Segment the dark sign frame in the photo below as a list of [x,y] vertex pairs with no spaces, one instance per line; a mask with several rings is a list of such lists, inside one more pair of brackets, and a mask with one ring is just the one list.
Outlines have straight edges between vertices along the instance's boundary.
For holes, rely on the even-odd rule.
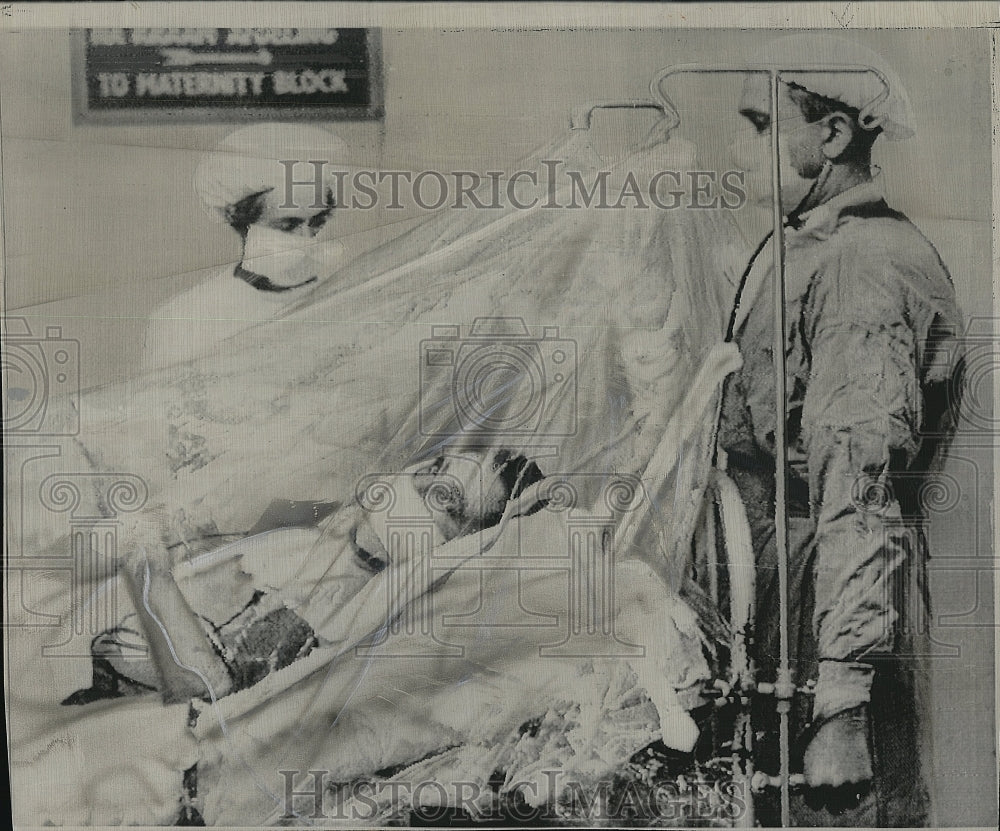
[[364,107],[326,103],[306,104],[294,106],[267,104],[221,107],[210,105],[194,105],[181,107],[166,105],[161,106],[149,105],[133,108],[99,109],[91,107],[88,80],[86,29],[74,29],[70,31],[71,45],[72,100],[74,125],[131,125],[172,123],[179,124],[199,124],[262,121],[351,121],[380,119],[384,116],[383,73],[381,34],[380,29],[365,29],[368,105]]

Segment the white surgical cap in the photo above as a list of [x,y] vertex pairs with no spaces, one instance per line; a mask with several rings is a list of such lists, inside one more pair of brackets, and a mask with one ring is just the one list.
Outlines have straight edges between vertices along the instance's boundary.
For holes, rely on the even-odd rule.
[[[252,194],[274,189],[285,189],[288,168],[281,161],[295,160],[300,163],[291,168],[293,181],[312,183],[316,168],[307,162],[324,160],[323,172],[326,186],[336,189],[336,171],[345,170],[346,142],[325,129],[299,124],[264,123],[247,126],[232,133],[213,150],[202,157],[195,171],[194,186],[199,198],[215,218],[224,221],[227,208]],[[313,194],[307,184],[294,186],[293,197],[297,203],[312,204]]]
[[884,135],[891,140],[910,138],[915,134],[909,97],[900,79],[883,58],[873,51],[846,38],[825,34],[797,34],[778,38],[765,46],[765,64],[779,67],[802,68],[813,66],[865,66],[877,70],[888,83],[888,95],[884,97],[885,83],[873,72],[823,72],[781,73],[782,80],[799,86],[809,91],[859,110],[863,127],[867,129],[881,128]]

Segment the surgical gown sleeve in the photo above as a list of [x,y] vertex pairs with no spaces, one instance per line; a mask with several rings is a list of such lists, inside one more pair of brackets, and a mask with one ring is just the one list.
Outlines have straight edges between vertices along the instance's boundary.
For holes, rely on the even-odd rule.
[[889,485],[890,470],[904,469],[916,451],[921,401],[918,380],[919,333],[911,321],[929,317],[916,308],[908,284],[921,265],[904,262],[881,241],[869,238],[836,247],[834,255],[821,264],[801,321],[811,354],[810,380],[803,403],[802,439],[808,462],[811,510],[816,521],[815,600],[814,621],[820,670],[813,717],[829,716],[867,701],[872,669],[861,661],[867,656],[891,651],[899,594],[894,588],[912,547],[901,518],[900,506]]

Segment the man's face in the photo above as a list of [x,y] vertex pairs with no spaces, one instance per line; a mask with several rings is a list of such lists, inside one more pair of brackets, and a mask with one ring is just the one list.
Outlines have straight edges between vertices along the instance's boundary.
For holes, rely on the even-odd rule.
[[[433,522],[436,532],[436,544],[440,545],[456,538],[483,530],[503,511],[510,494],[496,467],[479,453],[454,451],[394,476],[391,483],[393,502],[390,511],[367,512],[355,532],[355,544],[365,551],[367,557],[383,562],[389,562],[389,539],[408,518],[419,527],[428,521]],[[393,524],[397,530],[390,530]]]
[[[821,171],[825,160],[822,148],[825,135],[822,122],[810,123],[806,121],[798,105],[791,99],[787,85],[781,84],[779,88],[778,115],[779,120],[778,133],[782,208],[786,213],[798,206]],[[770,80],[762,74],[752,74],[745,80],[739,108],[745,126],[736,137],[732,149],[735,163],[746,172],[746,186],[751,198],[757,203],[769,203],[772,194],[771,167],[771,133]]]
[[323,208],[317,208],[312,205],[284,206],[284,195],[277,190],[272,190],[264,194],[261,201],[262,212],[256,223],[278,231],[308,238],[316,237],[328,222],[336,206],[333,189],[327,188]]

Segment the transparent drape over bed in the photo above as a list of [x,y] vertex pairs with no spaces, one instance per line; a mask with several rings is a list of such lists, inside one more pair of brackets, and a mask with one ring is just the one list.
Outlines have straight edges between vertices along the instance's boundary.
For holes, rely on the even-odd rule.
[[[463,748],[449,761],[486,782],[502,755],[508,768],[543,781],[541,760],[587,775],[614,767],[631,746],[622,736],[689,743],[682,692],[708,677],[697,621],[678,596],[706,481],[720,383],[739,361],[723,338],[733,290],[734,229],[724,209],[659,208],[647,197],[619,199],[630,176],[644,188],[658,172],[695,169],[692,147],[678,138],[660,141],[608,168],[597,155],[581,129],[541,150],[522,166],[546,172],[541,160],[559,161],[554,182],[520,182],[512,191],[521,207],[444,209],[399,238],[349,264],[281,319],[261,323],[223,342],[216,353],[80,397],[80,434],[65,453],[87,471],[134,471],[148,487],[147,505],[122,535],[122,548],[167,556],[193,607],[223,596],[233,574],[305,620],[319,638],[313,653],[238,693],[197,702],[194,728],[206,821],[256,825],[282,813],[280,770],[327,770],[343,779],[409,763],[446,748]],[[431,539],[430,551],[403,551],[371,579],[344,574],[359,523],[375,525],[385,540],[397,519],[378,495],[439,458],[472,459],[484,472],[460,483],[469,499],[487,490],[497,457],[532,460],[543,478],[502,508],[500,522],[449,541]],[[597,629],[615,630],[613,649],[550,649],[561,640],[541,624],[573,616],[572,570],[550,560],[575,556],[567,540],[588,522],[601,542],[578,562],[607,592],[590,604]],[[335,506],[321,527],[243,552],[233,569],[204,567],[209,542],[248,535],[277,499]],[[570,723],[560,752],[525,759],[518,725],[548,712]],[[46,551],[62,544],[49,516],[26,512],[25,543]],[[587,207],[576,184],[606,187],[607,200]],[[434,506],[402,518],[424,528]],[[659,177],[660,204],[677,179]],[[519,570],[532,557],[551,561]]]

